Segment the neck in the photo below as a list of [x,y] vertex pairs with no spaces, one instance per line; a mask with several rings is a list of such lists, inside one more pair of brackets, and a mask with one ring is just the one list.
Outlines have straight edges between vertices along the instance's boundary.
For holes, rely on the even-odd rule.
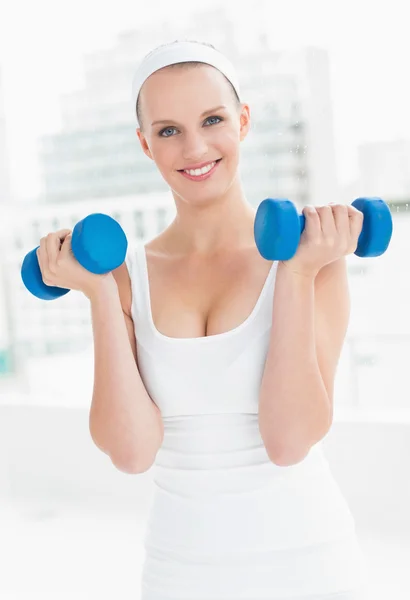
[[253,228],[256,211],[246,199],[242,189],[231,189],[237,186],[231,186],[230,190],[224,197],[201,204],[189,203],[179,198],[175,198],[177,209],[176,217],[167,230],[167,236],[175,252],[185,254],[201,256],[210,256],[222,252],[245,248],[254,245],[254,239]]

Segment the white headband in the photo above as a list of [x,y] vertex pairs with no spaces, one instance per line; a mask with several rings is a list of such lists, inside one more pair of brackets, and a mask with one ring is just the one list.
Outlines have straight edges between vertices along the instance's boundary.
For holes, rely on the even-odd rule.
[[141,87],[147,78],[156,71],[168,65],[189,61],[196,61],[205,63],[215,67],[230,81],[239,97],[239,83],[234,66],[228,58],[216,49],[196,42],[184,41],[180,41],[162,46],[156,49],[145,57],[138,67],[133,79],[132,91],[133,114],[136,119],[136,104]]

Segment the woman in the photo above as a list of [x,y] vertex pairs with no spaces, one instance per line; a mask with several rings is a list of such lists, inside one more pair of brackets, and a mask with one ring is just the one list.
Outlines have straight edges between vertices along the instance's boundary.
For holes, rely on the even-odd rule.
[[348,325],[349,301],[345,257],[356,249],[363,215],[351,206],[335,204],[322,207],[305,207],[306,226],[296,255],[286,262],[266,261],[257,251],[253,231],[255,209],[247,202],[239,174],[240,145],[250,129],[250,106],[239,101],[239,87],[232,63],[211,45],[194,42],[176,42],[157,48],[143,59],[134,78],[133,99],[140,147],[155,164],[172,191],[177,216],[161,234],[144,244],[130,246],[125,263],[110,275],[91,275],[75,262],[70,251],[71,230],[61,230],[42,238],[38,255],[45,283],[81,290],[91,301],[96,368],[89,427],[94,441],[123,473],[143,473],[155,463],[155,495],[146,532],[141,600],[238,600],[281,599],[350,600],[362,598],[365,567],[352,515],[330,471],[320,443],[331,427],[335,372]]

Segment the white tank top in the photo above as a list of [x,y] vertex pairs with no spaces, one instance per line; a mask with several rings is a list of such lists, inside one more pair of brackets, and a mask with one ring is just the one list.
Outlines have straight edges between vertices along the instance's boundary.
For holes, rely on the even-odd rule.
[[[131,279],[132,299],[131,312],[135,329],[139,370],[148,393],[161,410],[164,426],[164,439],[154,464],[154,482],[156,489],[144,545],[152,556],[161,549],[161,556],[174,560],[185,556],[187,560],[223,562],[240,550],[251,563],[261,554],[337,541],[332,551],[326,547],[327,564],[322,555],[315,568],[307,562],[306,553],[288,556],[283,576],[284,588],[313,592],[342,589],[356,581],[358,574],[356,546],[353,542],[355,527],[349,508],[330,470],[320,442],[313,446],[303,462],[281,468],[270,461],[260,434],[258,420],[259,391],[270,340],[277,262],[273,263],[253,311],[243,323],[231,330],[217,335],[195,338],[171,338],[159,332],[152,321],[146,254],[143,242],[129,247],[126,262]],[[289,583],[299,568],[306,575],[303,584]],[[339,567],[343,553],[344,569]],[[276,573],[278,586],[282,580]]]
[[164,418],[172,417],[234,413],[258,414],[258,392],[269,342],[272,313],[273,292],[277,263],[273,263],[255,307],[244,322],[232,330],[212,336],[192,338],[175,338],[164,335],[157,330],[153,322],[150,300],[147,265],[144,245],[140,244],[134,247],[132,255],[126,258],[132,284],[132,315],[137,335],[139,365],[151,396],[159,407]]

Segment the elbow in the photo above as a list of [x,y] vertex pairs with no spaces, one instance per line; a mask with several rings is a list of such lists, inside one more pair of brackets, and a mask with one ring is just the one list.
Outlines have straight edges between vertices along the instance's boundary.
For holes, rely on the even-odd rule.
[[148,471],[154,463],[154,460],[147,461],[143,462],[143,461],[133,457],[120,457],[110,454],[110,459],[115,468],[123,473],[128,474],[141,474]]
[[128,457],[124,459],[124,458],[114,455],[104,446],[93,439],[94,442],[98,449],[100,450],[110,458],[111,462],[115,467],[115,468],[124,473],[131,474],[137,474],[142,473],[148,470],[151,465],[145,466],[141,465],[140,461],[132,460]]
[[330,427],[326,427],[325,431],[312,438],[311,436],[305,443],[295,443],[294,439],[280,445],[276,444],[274,446],[266,444],[267,453],[271,462],[278,466],[290,466],[295,465],[303,461],[307,456],[313,446],[324,438]]
[[265,447],[270,460],[277,466],[290,466],[295,465],[303,461],[307,456],[314,445],[323,439],[331,426],[326,425],[326,427],[318,432],[315,436],[304,437],[301,435],[294,435],[289,439],[283,440],[279,443],[276,438],[273,444],[271,439],[269,443],[265,443]]
[[155,446],[155,449],[149,449],[145,448],[142,452],[133,453],[132,451],[123,453],[121,454],[113,452],[109,454],[112,464],[120,471],[127,474],[140,474],[146,472],[154,465],[159,446]]
[[291,466],[301,462],[308,454],[312,444],[306,443],[306,440],[302,440],[300,435],[293,434],[285,439],[279,438],[279,434],[272,435],[272,431],[266,431],[263,426],[263,424],[260,424],[260,429],[261,435],[265,448],[267,454],[270,461],[277,466]]
[[315,431],[316,435],[310,435],[294,434],[285,440],[278,441],[276,435],[274,444],[271,438],[268,443],[265,436],[265,447],[270,460],[277,466],[290,466],[295,465],[303,461],[309,453],[311,448],[325,437],[331,428],[332,420],[330,417],[320,430]]
[[310,447],[295,447],[293,444],[288,446],[279,448],[266,448],[268,456],[271,462],[277,466],[284,467],[292,466],[297,464],[303,461],[306,457],[310,451]]

